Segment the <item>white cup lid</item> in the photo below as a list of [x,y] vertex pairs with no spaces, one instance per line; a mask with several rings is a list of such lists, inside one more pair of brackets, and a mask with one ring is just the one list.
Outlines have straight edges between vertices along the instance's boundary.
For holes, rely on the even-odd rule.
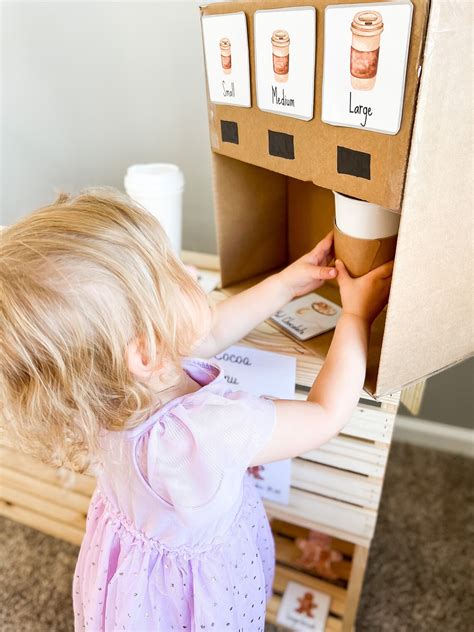
[[365,239],[377,239],[389,237],[397,234],[400,220],[400,214],[390,209],[345,195],[337,192],[333,192],[335,197],[335,205],[336,225],[343,232],[353,237]]
[[124,181],[126,190],[130,187],[134,189],[151,190],[171,193],[184,188],[184,176],[178,166],[170,163],[150,163],[148,164],[138,164],[128,167]]

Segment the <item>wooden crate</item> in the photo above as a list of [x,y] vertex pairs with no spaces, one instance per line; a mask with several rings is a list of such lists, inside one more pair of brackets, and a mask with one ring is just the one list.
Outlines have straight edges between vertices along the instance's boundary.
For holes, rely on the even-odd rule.
[[275,624],[282,596],[289,581],[294,581],[327,594],[331,598],[330,611],[326,627],[326,632],[338,632],[342,631],[343,617],[346,609],[347,599],[347,588],[350,577],[355,546],[345,541],[333,537],[331,546],[334,550],[338,551],[344,556],[341,562],[334,563],[333,567],[339,576],[339,580],[331,580],[321,577],[315,572],[304,568],[300,562],[301,552],[296,543],[297,538],[307,539],[309,533],[307,529],[275,519],[272,523],[276,549],[276,568],[274,586],[274,594],[267,608],[267,620]]
[[[351,632],[354,625],[370,544],[375,528],[378,509],[400,393],[389,395],[376,402],[363,391],[358,406],[342,433],[321,447],[293,460],[289,505],[264,502],[275,534],[277,554],[277,566],[274,588],[275,594],[268,606],[267,621],[275,622],[281,597],[288,581],[295,581],[328,593],[331,598],[331,609],[326,632]],[[21,523],[77,545],[81,544],[89,501],[96,481],[91,476],[75,474],[65,469],[56,470],[12,449],[6,444],[0,446],[0,514]],[[262,323],[243,340],[242,344],[266,350],[295,356],[297,364],[297,397],[304,399],[324,360],[302,353],[300,346],[268,323]],[[295,544],[296,537],[305,537],[309,529],[332,536],[334,547],[344,552],[343,582],[337,585],[304,569],[298,564],[299,552]],[[208,256],[202,258],[186,254],[184,258],[189,262],[210,269],[216,269],[216,259]],[[218,301],[224,297],[220,292],[214,292],[213,300]]]
[[43,464],[32,458],[14,450],[3,444],[0,448],[0,514],[15,521],[77,545],[81,544],[85,528],[87,511],[92,493],[95,487],[94,477],[74,473],[64,469],[59,470]]

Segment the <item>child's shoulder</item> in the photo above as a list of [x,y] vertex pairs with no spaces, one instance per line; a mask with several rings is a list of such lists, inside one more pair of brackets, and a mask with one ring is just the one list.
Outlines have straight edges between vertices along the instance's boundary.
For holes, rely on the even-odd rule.
[[212,372],[214,377],[206,383],[199,381],[202,386],[199,390],[168,402],[140,427],[130,432],[128,436],[136,436],[136,441],[133,450],[148,483],[160,497],[178,507],[192,507],[201,506],[213,498],[225,479],[230,487],[240,485],[245,471],[254,457],[264,446],[273,430],[275,413],[273,401],[255,396],[243,391],[231,391],[219,368],[209,363],[199,363],[199,367]]
[[168,431],[175,432],[177,426],[185,427],[196,432],[202,427],[209,433],[213,428],[217,431],[222,431],[223,426],[230,426],[244,422],[250,415],[257,421],[260,414],[266,414],[273,410],[273,404],[266,398],[253,395],[245,391],[232,390],[226,380],[223,371],[218,365],[208,361],[195,359],[187,359],[184,363],[184,367],[189,376],[201,386],[198,390],[181,396],[166,403],[137,428],[126,433],[128,437],[157,433],[161,436]]

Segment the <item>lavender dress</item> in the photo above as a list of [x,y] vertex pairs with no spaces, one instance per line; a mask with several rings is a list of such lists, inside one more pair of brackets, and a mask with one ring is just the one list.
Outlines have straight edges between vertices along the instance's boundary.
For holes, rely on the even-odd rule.
[[265,604],[271,593],[274,568],[274,548],[271,530],[258,494],[245,469],[268,440],[274,426],[275,408],[271,400],[229,390],[219,368],[207,362],[192,360],[185,363],[185,369],[203,388],[168,403],[138,428],[124,432],[107,433],[104,442],[104,467],[88,513],[87,527],[76,568],[73,587],[75,630],[146,632],[198,631],[213,632],[256,632],[264,629]]

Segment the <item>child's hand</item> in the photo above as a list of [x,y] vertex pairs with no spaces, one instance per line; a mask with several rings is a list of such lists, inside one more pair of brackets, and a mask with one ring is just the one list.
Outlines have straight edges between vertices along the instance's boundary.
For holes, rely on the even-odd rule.
[[373,270],[361,277],[356,278],[352,278],[347,271],[342,261],[336,260],[336,267],[342,302],[343,311],[360,317],[370,324],[371,324],[387,303],[389,294],[393,267],[393,261],[384,264]]
[[313,250],[288,266],[277,275],[289,291],[291,298],[301,296],[322,286],[325,280],[335,278],[337,274],[336,270],[332,267],[328,267],[334,257],[333,242],[333,232],[331,231]]

